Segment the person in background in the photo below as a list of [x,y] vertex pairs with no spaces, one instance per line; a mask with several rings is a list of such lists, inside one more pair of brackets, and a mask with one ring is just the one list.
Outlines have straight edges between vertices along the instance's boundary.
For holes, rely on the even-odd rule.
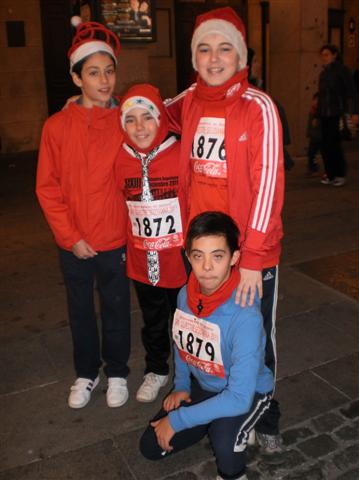
[[[74,366],[77,378],[71,388],[68,402],[69,408],[82,408],[89,402],[92,392],[99,382],[99,369],[104,361],[104,372],[108,378],[107,403],[109,407],[119,407],[128,400],[127,378],[129,371],[127,364],[130,351],[130,299],[129,284],[126,274],[126,245],[127,207],[115,178],[115,165],[123,140],[118,119],[119,112],[117,102],[112,96],[115,85],[117,58],[120,48],[118,37],[99,23],[91,22],[79,25],[68,54],[72,80],[81,90],[81,96],[46,121],[42,132],[36,182],[36,191],[39,201],[59,249],[60,263],[65,282],[73,347]],[[101,344],[97,325],[93,291],[95,279],[99,290],[102,331]]]
[[329,44],[321,46],[320,55],[323,67],[319,77],[318,96],[318,116],[320,121],[322,133],[322,153],[325,171],[325,175],[320,182],[325,185],[332,185],[338,188],[346,184],[347,166],[341,143],[340,124],[340,119],[346,113],[351,113],[352,123],[359,124],[359,98],[355,88],[352,74],[348,68],[342,63],[339,52],[336,46]]
[[308,160],[307,167],[307,175],[310,176],[317,175],[319,171],[319,167],[318,163],[316,159],[318,152],[321,152],[322,146],[322,135],[320,121],[318,117],[318,91],[313,96],[310,110],[308,115],[307,134],[309,141],[307,153]]

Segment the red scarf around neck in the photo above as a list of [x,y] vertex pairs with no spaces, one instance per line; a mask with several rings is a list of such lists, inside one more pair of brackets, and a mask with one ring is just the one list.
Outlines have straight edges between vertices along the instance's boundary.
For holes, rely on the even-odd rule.
[[247,67],[235,74],[223,84],[218,86],[208,86],[198,74],[197,83],[194,93],[194,99],[203,102],[210,102],[213,106],[213,102],[218,103],[218,106],[224,106],[233,102],[238,99],[238,98],[248,86],[248,74]]
[[232,268],[230,276],[221,286],[221,287],[212,294],[208,296],[201,293],[199,283],[192,271],[190,275],[187,286],[187,303],[193,313],[199,317],[207,317],[217,308],[228,300],[231,296],[234,290],[238,285],[240,280],[240,276],[237,265]]

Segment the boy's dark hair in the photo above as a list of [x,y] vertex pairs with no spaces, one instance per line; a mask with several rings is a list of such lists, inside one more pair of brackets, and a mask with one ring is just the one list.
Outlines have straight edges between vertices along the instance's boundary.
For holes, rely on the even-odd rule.
[[332,55],[336,55],[336,60],[340,61],[341,63],[342,59],[341,54],[337,46],[336,46],[332,44],[324,44],[320,49],[319,53],[321,53],[325,50],[329,50],[330,51]]
[[[94,53],[92,53],[92,54],[89,55],[85,57],[72,66],[72,73],[75,73],[81,79],[82,71],[84,64]],[[95,53],[101,53],[108,56],[112,61],[115,68],[116,68],[116,64],[112,57],[108,52],[102,51],[99,51]]]
[[239,237],[239,230],[235,222],[230,216],[218,211],[208,211],[198,215],[192,219],[188,228],[186,237],[185,246],[186,252],[189,254],[191,250],[193,240],[200,237],[216,235],[225,237],[228,246],[232,256],[235,251],[239,249],[238,245]]

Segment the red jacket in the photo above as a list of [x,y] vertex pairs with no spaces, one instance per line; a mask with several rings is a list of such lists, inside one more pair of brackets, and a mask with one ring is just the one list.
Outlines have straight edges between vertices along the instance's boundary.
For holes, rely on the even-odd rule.
[[[160,150],[149,165],[149,179],[151,192],[154,200],[167,199],[177,197],[178,187],[178,175],[180,147],[179,142],[173,141],[175,137],[171,137],[161,144]],[[121,150],[119,158],[118,165],[120,187],[128,201],[139,202],[141,198],[142,188],[142,174],[141,161],[133,153],[126,143]],[[182,247],[178,246],[159,251],[160,271],[160,280],[156,286],[166,288],[177,288],[184,285],[187,278],[181,253]],[[135,241],[132,230],[130,218],[128,222],[127,271],[129,277],[143,283],[150,284],[147,274],[147,260],[146,251],[135,247]]]
[[122,135],[119,127],[118,108],[106,109],[95,107],[87,109],[72,102],[68,108],[51,116],[45,123],[42,134],[37,172],[36,191],[41,206],[58,245],[64,249],[69,250],[82,238],[98,251],[106,251],[121,247],[126,243],[127,210],[122,194],[118,188],[115,176],[115,164],[122,142]]
[[[282,232],[281,212],[284,193],[284,166],[282,144],[282,132],[277,110],[270,98],[260,90],[248,86],[238,100],[225,108],[225,143],[228,177],[228,199],[229,213],[237,223],[240,230],[240,246],[241,250],[240,267],[258,270],[278,264],[281,250],[280,243]],[[171,131],[182,132],[179,190],[182,211],[185,217],[184,222],[188,220],[189,206],[191,199],[191,177],[190,154],[193,140],[203,109],[202,105],[193,98],[194,85],[174,99],[166,102],[166,106],[171,122]],[[215,204],[212,210],[216,210]]]

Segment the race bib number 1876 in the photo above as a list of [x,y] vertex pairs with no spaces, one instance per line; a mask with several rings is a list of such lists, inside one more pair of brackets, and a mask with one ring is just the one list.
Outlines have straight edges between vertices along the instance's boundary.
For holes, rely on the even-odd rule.
[[209,177],[220,178],[227,178],[227,168],[225,147],[224,136],[225,122],[224,118],[202,117],[197,128],[193,141],[191,154],[192,162],[192,168],[194,173]]

